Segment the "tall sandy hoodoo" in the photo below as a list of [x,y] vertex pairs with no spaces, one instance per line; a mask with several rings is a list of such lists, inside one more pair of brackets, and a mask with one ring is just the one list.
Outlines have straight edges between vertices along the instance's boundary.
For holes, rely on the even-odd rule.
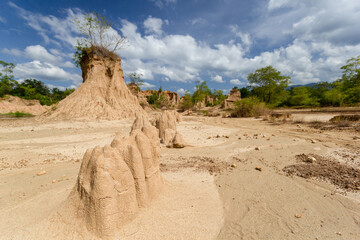
[[157,129],[149,123],[146,117],[139,115],[133,124],[130,136],[125,137],[117,136],[110,145],[87,150],[83,158],[76,185],[70,195],[69,200],[72,206],[76,206],[80,218],[84,220],[88,230],[103,238],[110,237],[125,223],[133,219],[141,207],[146,207],[155,197],[159,195],[163,186],[163,183],[159,168],[160,154],[160,146]]
[[83,83],[72,94],[67,97],[45,114],[48,118],[57,119],[99,119],[110,120],[131,118],[144,112],[139,103],[137,98],[130,92],[124,81],[123,71],[121,67],[121,58],[114,54],[107,56],[92,51],[83,58],[81,66],[82,71]]

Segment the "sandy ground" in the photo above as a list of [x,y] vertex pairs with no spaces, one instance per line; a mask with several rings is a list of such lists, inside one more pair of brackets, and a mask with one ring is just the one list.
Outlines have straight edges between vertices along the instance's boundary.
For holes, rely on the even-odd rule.
[[[233,119],[194,117],[184,117],[178,128],[189,146],[183,149],[169,149],[162,145],[161,169],[166,185],[164,192],[147,208],[142,210],[136,219],[126,225],[120,230],[115,239],[360,239],[360,191],[346,191],[320,179],[306,179],[295,176],[289,176],[281,170],[288,165],[297,164],[296,155],[309,153],[327,156],[335,156],[337,160],[359,169],[359,158],[360,140],[356,137],[360,133],[345,131],[323,131],[309,128],[304,124],[273,124],[257,119]],[[133,121],[63,122],[41,123],[28,118],[27,120],[0,121],[0,239],[97,239],[82,226],[76,225],[73,220],[64,218],[66,210],[62,205],[74,186],[82,157],[86,149],[98,145],[102,146],[109,143],[116,134],[128,134]],[[47,174],[40,176],[36,174],[45,170]]]

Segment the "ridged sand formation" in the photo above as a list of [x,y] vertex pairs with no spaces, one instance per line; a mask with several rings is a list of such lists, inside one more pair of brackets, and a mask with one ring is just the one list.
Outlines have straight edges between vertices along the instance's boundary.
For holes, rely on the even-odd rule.
[[156,126],[159,130],[159,135],[161,142],[168,146],[168,147],[181,148],[185,147],[185,143],[181,134],[177,131],[176,127],[176,123],[181,121],[181,118],[178,112],[174,111],[164,111],[156,120]]
[[89,54],[84,58],[81,68],[82,69],[83,83],[70,95],[60,102],[48,112],[44,114],[47,118],[56,119],[99,119],[110,120],[130,118],[135,116],[144,112],[139,103],[137,98],[130,92],[124,81],[123,71],[121,67],[121,60],[118,56],[108,57],[101,57],[95,54]]
[[161,191],[163,184],[159,168],[160,150],[160,146],[157,129],[149,123],[149,121],[142,115],[136,118],[129,137],[115,137],[111,144],[104,147],[97,147],[87,150],[83,158],[76,185],[69,198],[73,206],[78,206],[78,212],[85,221],[87,228],[98,236],[103,237],[109,237],[125,223],[131,220],[136,215],[140,208],[148,205]]

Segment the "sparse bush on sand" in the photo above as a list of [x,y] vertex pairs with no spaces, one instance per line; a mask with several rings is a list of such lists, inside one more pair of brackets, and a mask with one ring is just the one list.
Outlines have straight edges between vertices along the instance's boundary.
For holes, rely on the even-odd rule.
[[267,114],[268,110],[264,102],[261,102],[258,98],[254,97],[250,97],[234,102],[234,106],[235,106],[231,113],[232,118],[233,117],[258,117]]

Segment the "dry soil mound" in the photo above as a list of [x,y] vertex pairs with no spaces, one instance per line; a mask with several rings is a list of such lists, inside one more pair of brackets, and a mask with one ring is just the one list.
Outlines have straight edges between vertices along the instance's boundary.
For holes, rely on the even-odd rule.
[[159,195],[162,188],[163,184],[159,169],[160,149],[160,145],[157,131],[144,116],[140,116],[134,122],[130,136],[126,137],[117,136],[111,144],[104,147],[96,147],[87,151],[84,156],[80,169],[76,185],[69,198],[69,202],[72,206],[76,206],[80,218],[84,220],[87,227],[90,231],[101,237],[109,237],[127,222],[134,218],[138,212],[140,207],[144,207],[148,205],[152,199]]
[[117,57],[115,59],[100,57],[94,54],[90,54],[85,60],[82,66],[83,82],[76,91],[60,102],[57,106],[53,107],[51,111],[50,111],[43,115],[53,119],[97,119],[112,120],[130,118],[135,116],[144,112],[139,103],[137,98],[132,94],[125,84],[124,79],[123,71],[121,67],[121,59]]
[[28,100],[22,99],[18,97],[12,96],[8,96],[4,99],[0,99],[0,113],[19,112],[24,112],[36,115],[43,113],[47,110],[47,107],[40,104],[41,103],[37,100]]

